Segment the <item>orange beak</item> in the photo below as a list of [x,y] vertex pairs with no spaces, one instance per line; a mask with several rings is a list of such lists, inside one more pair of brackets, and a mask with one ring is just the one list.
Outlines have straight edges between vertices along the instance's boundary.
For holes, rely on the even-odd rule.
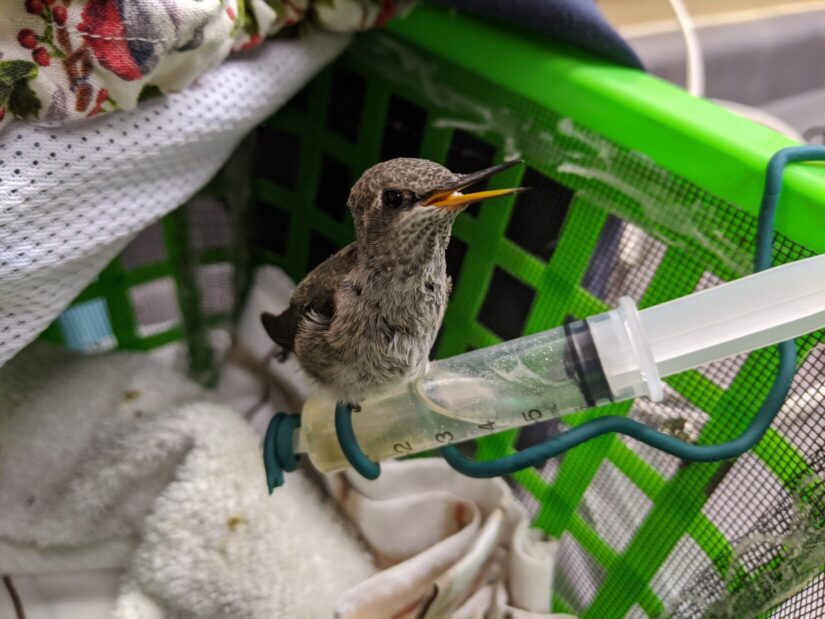
[[461,195],[460,190],[474,184],[487,179],[502,171],[524,162],[520,160],[513,160],[475,173],[462,175],[458,182],[449,186],[440,188],[432,192],[423,200],[422,205],[428,207],[456,209],[487,199],[520,193],[529,189],[525,187],[488,190]]

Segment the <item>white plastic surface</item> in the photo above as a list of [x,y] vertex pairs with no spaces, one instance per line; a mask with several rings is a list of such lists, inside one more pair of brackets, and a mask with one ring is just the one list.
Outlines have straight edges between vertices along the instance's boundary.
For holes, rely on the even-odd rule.
[[642,327],[660,376],[667,376],[724,358],[748,352],[815,331],[825,326],[825,256],[817,256],[778,267],[644,310],[639,313]]
[[641,396],[645,396],[654,401],[660,401],[663,397],[663,388],[657,368],[640,321],[639,313],[633,301],[628,297],[622,297],[617,309],[591,317],[587,320],[597,353],[614,401],[621,401]]

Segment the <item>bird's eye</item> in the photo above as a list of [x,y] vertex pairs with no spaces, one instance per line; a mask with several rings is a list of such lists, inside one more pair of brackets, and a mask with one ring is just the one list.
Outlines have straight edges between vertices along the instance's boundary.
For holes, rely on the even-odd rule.
[[404,202],[404,197],[401,191],[395,190],[385,190],[382,195],[382,202],[385,208],[396,209],[402,206]]

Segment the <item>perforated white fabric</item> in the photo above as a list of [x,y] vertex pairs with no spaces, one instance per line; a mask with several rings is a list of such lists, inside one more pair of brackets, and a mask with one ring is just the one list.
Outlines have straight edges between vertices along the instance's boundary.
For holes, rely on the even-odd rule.
[[348,36],[317,32],[298,40],[269,42],[253,53],[231,58],[183,92],[143,104],[131,113],[116,113],[72,127],[46,128],[16,123],[0,134],[0,365],[38,336],[138,231],[186,201],[216,173],[245,133],[289,99],[312,75],[344,49]]

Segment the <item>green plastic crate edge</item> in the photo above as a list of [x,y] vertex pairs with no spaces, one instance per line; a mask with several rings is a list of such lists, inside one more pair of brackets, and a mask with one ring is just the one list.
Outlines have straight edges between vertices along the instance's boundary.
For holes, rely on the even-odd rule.
[[[757,217],[767,163],[777,150],[796,143],[779,133],[738,116],[713,103],[692,96],[681,89],[642,72],[610,64],[591,55],[547,41],[524,30],[503,30],[482,21],[423,5],[404,18],[390,23],[390,32],[493,83],[569,117],[625,147],[646,154],[659,165],[691,181]],[[822,191],[822,170],[798,165],[787,171],[775,229],[816,252],[825,252],[825,196]]]

